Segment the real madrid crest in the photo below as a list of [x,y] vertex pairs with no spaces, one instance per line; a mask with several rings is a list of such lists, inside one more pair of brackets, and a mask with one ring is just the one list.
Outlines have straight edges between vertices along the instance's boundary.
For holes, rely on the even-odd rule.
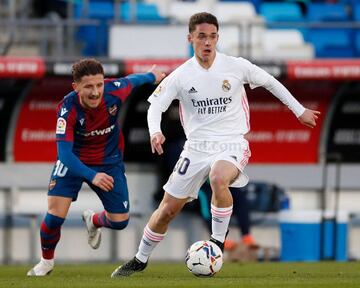
[[231,88],[231,85],[229,81],[227,80],[223,80],[222,88],[224,92],[229,92]]

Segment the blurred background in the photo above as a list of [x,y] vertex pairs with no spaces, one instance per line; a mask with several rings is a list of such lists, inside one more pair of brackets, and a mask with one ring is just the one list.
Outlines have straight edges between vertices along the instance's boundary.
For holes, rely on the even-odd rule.
[[[247,87],[251,116],[251,131],[247,136],[253,154],[246,170],[252,182],[244,189],[250,214],[252,234],[258,246],[249,253],[240,251],[228,257],[235,261],[279,260],[283,261],[360,260],[360,83],[360,2],[355,0],[320,1],[302,0],[272,1],[260,0],[236,1],[204,0],[192,1],[160,0],[137,1],[95,0],[84,1],[76,0],[0,0],[0,263],[35,263],[40,256],[39,237],[39,224],[46,210],[47,186],[56,155],[55,137],[56,105],[71,89],[71,64],[82,57],[93,56],[103,61],[107,77],[120,77],[131,73],[144,72],[154,64],[169,73],[191,56],[192,51],[187,41],[187,22],[192,13],[206,11],[215,14],[220,22],[220,36],[218,50],[230,55],[248,58],[282,82],[305,107],[321,111],[317,127],[311,130],[301,126],[290,111],[268,92],[261,88],[251,90]],[[157,157],[151,154],[146,119],[148,104],[146,99],[156,87],[148,84],[134,91],[121,114],[126,145],[125,159],[131,202],[131,220],[129,226],[122,232],[105,231],[101,248],[93,252],[87,245],[87,233],[79,216],[86,207],[95,210],[103,208],[94,194],[85,184],[65,223],[56,253],[58,261],[66,262],[99,261],[117,261],[131,258],[135,252],[147,219],[156,206],[163,182],[171,171],[184,139],[178,119],[177,103],[173,103],[164,116],[162,124],[167,141],[165,155]],[[197,240],[209,238],[209,234],[200,213],[201,204],[194,202],[172,223],[166,238],[154,252],[152,259],[182,261],[189,245]],[[239,242],[240,236],[238,224],[233,221],[229,238]]]

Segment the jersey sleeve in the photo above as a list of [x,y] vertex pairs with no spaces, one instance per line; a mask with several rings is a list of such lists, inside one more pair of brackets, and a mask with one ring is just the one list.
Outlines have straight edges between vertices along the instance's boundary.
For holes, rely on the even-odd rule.
[[95,176],[96,172],[85,165],[80,160],[72,151],[73,144],[74,138],[74,127],[76,123],[76,110],[73,106],[67,105],[63,101],[58,107],[57,111],[57,115],[56,136],[58,157],[61,162],[71,171],[75,174],[84,178],[91,182]]
[[263,86],[269,81],[272,76],[264,70],[259,67],[256,65],[245,59],[240,57],[236,59],[237,65],[238,73],[240,73],[243,77],[244,82],[249,84],[251,89],[253,89],[257,87]]
[[105,79],[105,88],[106,92],[115,96],[123,102],[127,99],[131,92],[133,88],[149,83],[155,83],[155,74],[148,72],[150,73],[132,74],[125,77],[116,79]]
[[74,127],[76,123],[76,110],[74,107],[70,108],[63,103],[58,106],[57,113],[56,134],[56,141],[64,141],[73,142],[74,138]]
[[104,83],[105,81],[104,93],[108,93],[116,97],[122,102],[123,102],[127,99],[130,94],[132,89],[131,82],[126,78],[119,78],[117,79],[105,79]]
[[61,141],[57,143],[57,145],[58,157],[61,163],[62,163],[74,174],[78,176],[82,177],[86,179],[90,182],[95,178],[96,172],[81,162],[79,158],[72,152],[73,142],[69,142]]
[[136,74],[131,74],[125,77],[126,78],[129,80],[132,86],[133,87],[140,86],[148,83],[150,84],[154,83],[156,79],[154,74],[150,72],[146,73]]
[[148,101],[152,104],[156,105],[160,108],[161,112],[165,112],[168,108],[174,99],[178,99],[178,86],[177,82],[176,73],[173,72],[161,82],[152,94],[148,99]]
[[285,105],[298,117],[304,113],[305,109],[286,88],[277,80],[271,75],[264,70],[247,60],[242,58],[238,58],[239,63],[244,77],[245,82],[249,84],[252,89],[261,86],[269,91],[276,97]]

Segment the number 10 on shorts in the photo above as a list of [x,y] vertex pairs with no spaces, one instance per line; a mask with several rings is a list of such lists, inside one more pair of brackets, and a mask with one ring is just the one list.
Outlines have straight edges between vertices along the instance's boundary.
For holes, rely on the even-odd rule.
[[174,172],[177,171],[180,175],[184,175],[186,172],[190,164],[190,159],[189,159],[185,157],[180,157],[176,164],[174,168]]

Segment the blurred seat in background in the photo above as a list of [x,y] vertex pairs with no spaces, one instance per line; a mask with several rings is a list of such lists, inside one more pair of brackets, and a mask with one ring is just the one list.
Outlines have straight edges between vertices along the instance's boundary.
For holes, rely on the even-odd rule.
[[250,47],[254,50],[259,50],[262,36],[264,28],[263,25],[264,22],[262,17],[257,14],[255,7],[251,2],[247,1],[246,2],[240,1],[216,1],[213,7],[214,11],[213,12],[218,18],[220,23],[228,25],[222,25],[221,32],[221,41],[219,41],[219,50],[230,55],[237,56],[246,55]]
[[187,24],[189,20],[189,19],[193,14],[206,11],[211,13],[212,11],[211,7],[209,7],[209,3],[206,1],[186,2],[175,0],[177,1],[171,1],[171,3],[169,9],[169,15],[175,22]]
[[124,22],[133,22],[142,23],[144,22],[149,23],[149,22],[165,24],[167,22],[167,18],[163,17],[159,12],[157,5],[153,3],[136,3],[133,7],[131,2],[125,2],[120,4],[120,20]]
[[310,28],[305,31],[304,36],[306,40],[312,42],[315,48],[316,53],[316,57],[323,58],[339,57],[340,58],[348,58],[354,56],[353,39],[353,29],[349,28],[343,28],[339,26],[340,22],[350,21],[351,19],[346,5],[341,3],[336,4],[322,3],[309,3],[307,10],[306,20],[310,22],[329,22],[330,27],[318,28]]
[[82,55],[87,56],[106,56],[108,53],[108,30],[107,21],[113,19],[114,19],[114,6],[112,1],[89,1],[89,5],[78,4],[74,6],[74,18],[77,19],[85,18],[90,19],[97,19],[101,21],[100,26],[96,27],[97,26],[89,25],[81,26],[77,31],[75,35],[76,39],[83,43],[82,51]]
[[226,2],[216,1],[214,5],[213,13],[218,17],[220,23],[240,23],[244,21],[256,21],[259,17],[257,13],[253,4],[249,2],[237,2],[239,1]]
[[[354,44],[355,52],[355,56],[359,57],[360,55],[360,29],[358,28],[356,29],[355,30]],[[360,22],[360,4],[357,4],[353,6],[353,20],[359,22]]]
[[257,59],[268,60],[310,59],[313,59],[315,54],[313,45],[305,42],[302,34],[298,30],[294,29],[269,29],[264,32],[262,39],[262,55],[257,56]]
[[316,58],[349,58],[354,57],[354,51],[352,43],[351,31],[343,29],[311,29],[307,35],[307,40],[313,43],[316,53]]
[[263,2],[260,6],[260,15],[264,17],[267,22],[294,22],[303,21],[304,19],[300,5],[299,6],[297,2]]

